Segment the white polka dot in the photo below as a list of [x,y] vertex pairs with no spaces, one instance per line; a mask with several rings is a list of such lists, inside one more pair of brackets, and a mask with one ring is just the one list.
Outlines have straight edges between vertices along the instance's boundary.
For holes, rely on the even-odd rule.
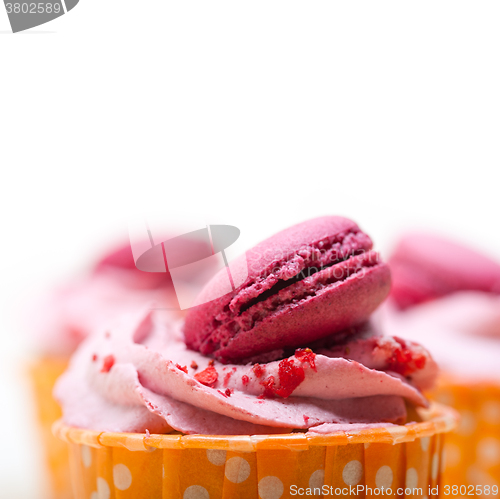
[[97,495],[98,499],[109,499],[110,497],[110,489],[108,484],[104,478],[98,477],[97,480]]
[[393,480],[393,471],[389,466],[385,465],[378,469],[375,479],[376,485],[379,489],[383,487],[386,489],[391,487]]
[[451,468],[455,467],[459,465],[461,460],[461,451],[459,447],[455,444],[451,443],[447,443],[445,446],[444,455],[444,464],[443,468]]
[[487,437],[480,440],[477,445],[477,453],[478,459],[483,465],[488,466],[494,465],[500,462],[500,442],[498,439],[491,437]]
[[89,468],[91,466],[92,460],[92,455],[90,447],[86,445],[82,445],[81,448],[81,456],[83,464],[85,468]]
[[475,431],[476,427],[476,420],[474,414],[470,411],[460,411],[460,423],[457,432],[463,435],[471,435]]
[[98,499],[98,495],[97,492],[93,492],[90,497],[90,499]]
[[132,475],[128,467],[123,464],[116,464],[113,469],[113,479],[115,487],[120,490],[125,490],[129,488],[132,482]]
[[369,443],[364,443],[364,448],[367,449],[369,448],[371,444],[368,442]]
[[418,485],[418,473],[416,469],[414,468],[408,468],[406,474],[406,478],[405,487],[412,489],[416,488]]
[[346,485],[352,486],[357,485],[360,481],[362,477],[363,473],[363,466],[361,462],[357,460],[352,460],[345,465],[343,469],[342,476],[343,480]]
[[192,485],[186,489],[183,495],[183,499],[210,499],[208,491],[203,487],[198,485]]
[[324,479],[325,473],[323,469],[319,469],[317,470],[311,474],[311,476],[309,480],[309,487],[313,489],[316,488],[322,488],[324,484]]
[[432,461],[431,472],[431,476],[432,480],[436,480],[438,476],[439,468],[439,457],[437,453],[436,452],[433,456]]
[[259,481],[258,485],[258,489],[259,495],[261,499],[280,499],[284,492],[284,488],[283,484],[279,478],[274,476],[266,476]]
[[500,423],[500,403],[495,401],[490,401],[485,403],[484,403],[481,410],[481,414],[483,418],[487,423],[492,424],[496,424]]
[[222,450],[208,449],[206,450],[208,460],[213,464],[217,466],[220,466],[224,464],[226,460],[226,451]]
[[249,463],[245,459],[236,456],[231,458],[226,462],[225,471],[225,475],[228,480],[233,483],[241,483],[245,481],[250,475],[251,469]]
[[421,447],[424,452],[427,452],[428,449],[430,444],[430,437],[422,437],[420,440]]
[[443,417],[444,427],[445,432],[452,431],[450,430],[455,430],[457,425],[456,426],[456,421],[454,417],[448,416]]
[[483,485],[481,486],[488,485],[493,486],[498,485],[494,478],[490,475],[479,468],[479,467],[472,465],[467,469],[466,476],[468,482],[474,485]]
[[453,405],[454,401],[453,393],[445,391],[442,391],[436,395],[436,401],[446,405]]

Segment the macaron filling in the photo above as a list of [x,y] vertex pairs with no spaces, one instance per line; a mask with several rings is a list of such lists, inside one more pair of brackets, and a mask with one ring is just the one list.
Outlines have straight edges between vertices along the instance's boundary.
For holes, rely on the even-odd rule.
[[[379,257],[376,251],[369,252],[349,257],[345,260],[331,264],[323,268],[312,271],[310,275],[294,281],[289,285],[284,285],[288,281],[280,281],[274,286],[239,308],[239,314],[224,313],[217,316],[214,321],[216,333],[207,338],[201,347],[201,351],[207,353],[226,347],[233,338],[243,331],[249,331],[260,322],[294,307],[300,302],[311,300],[320,295],[343,285],[346,281],[363,278],[366,274],[374,270],[379,264]],[[244,291],[235,299],[241,297]]]
[[[311,272],[311,275],[296,280],[285,286],[287,281],[280,281],[274,286],[239,308],[239,315],[227,314],[221,314],[216,317],[217,336],[220,346],[226,346],[230,339],[241,331],[247,331],[251,329],[260,321],[282,311],[288,307],[292,307],[301,301],[310,299],[325,292],[327,288],[338,286],[349,279],[360,278],[371,269],[379,264],[378,252],[372,251],[358,255]],[[307,270],[313,270],[309,266]],[[213,336],[209,339],[213,341]]]
[[[293,253],[276,258],[262,271],[255,277],[244,283],[230,303],[229,308],[232,313],[240,314],[259,302],[263,301],[276,294],[283,289],[303,280],[327,268],[335,266],[356,256],[371,250],[372,242],[368,235],[356,228],[348,230],[334,236],[323,239],[304,247]],[[248,258],[250,271],[257,264],[259,255],[250,254]],[[339,278],[349,277],[342,272]]]
[[[286,307],[315,296],[327,287],[336,285],[355,275],[379,264],[378,252],[370,251],[372,244],[370,238],[362,232],[351,229],[332,238],[327,238],[305,247],[281,261],[275,261],[259,275],[243,285],[222,313],[215,317],[214,327],[219,328],[220,345],[225,346],[231,338],[241,330],[249,330],[259,321]],[[223,325],[226,334],[220,329]]]
[[[346,260],[320,268],[307,267],[308,275],[303,272],[289,281],[280,281],[272,287],[240,308],[238,316],[243,317],[249,310],[253,320],[250,327],[256,322],[273,311],[316,295],[321,292],[324,288],[337,285],[354,276],[359,278],[365,271],[379,264],[379,254],[374,251],[351,257]],[[236,320],[244,330],[247,324],[247,320],[240,321]]]

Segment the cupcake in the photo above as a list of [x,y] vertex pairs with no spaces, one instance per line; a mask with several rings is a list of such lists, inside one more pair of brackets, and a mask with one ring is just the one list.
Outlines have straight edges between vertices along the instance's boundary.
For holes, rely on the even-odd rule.
[[371,239],[352,221],[339,217],[321,217],[286,229],[248,251],[231,265],[231,271],[245,270],[246,280],[227,294],[219,293],[228,271],[217,274],[200,293],[199,305],[189,310],[184,321],[150,309],[122,316],[116,324],[93,335],[81,344],[54,390],[63,410],[63,419],[55,427],[55,433],[70,444],[75,497],[180,497],[185,498],[246,497],[267,499],[317,493],[366,495],[370,493],[421,495],[435,494],[438,488],[443,434],[456,423],[453,410],[429,405],[421,391],[432,387],[438,368],[427,350],[417,343],[382,335],[371,322],[371,316],[390,291],[389,267],[373,252]]
[[448,439],[444,483],[449,486],[486,487],[499,486],[500,480],[500,264],[473,250],[443,238],[428,234],[414,233],[404,237],[399,241],[389,262],[393,278],[391,296],[386,308],[384,326],[389,333],[397,333],[405,338],[421,341],[431,349],[442,370],[437,388],[431,394],[432,398],[453,405],[461,414],[461,425]]

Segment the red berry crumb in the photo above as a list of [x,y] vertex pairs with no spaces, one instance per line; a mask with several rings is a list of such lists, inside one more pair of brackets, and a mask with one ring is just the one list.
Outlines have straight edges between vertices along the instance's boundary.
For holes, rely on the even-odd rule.
[[427,358],[423,355],[421,355],[419,356],[414,358],[415,366],[416,364],[417,369],[423,369],[426,363]]
[[193,360],[190,365],[191,368],[195,370],[198,368],[198,364]]
[[106,373],[110,371],[115,362],[114,356],[113,355],[109,355],[104,358],[103,363],[101,370],[101,372]]
[[231,377],[232,373],[231,371],[229,372],[227,372],[224,377],[223,385],[226,386],[227,386],[228,383]]
[[194,375],[195,379],[202,384],[209,387],[213,387],[217,381],[218,377],[218,374],[216,370],[213,366],[209,366],[204,370]]
[[274,377],[270,376],[265,380],[260,383],[264,388],[264,393],[259,397],[264,398],[274,398],[276,395],[283,398],[289,397],[305,378],[304,370],[302,366],[295,366],[293,359],[284,359],[279,364],[279,387],[275,387],[274,382]]
[[241,379],[244,386],[248,385],[249,381],[249,377],[245,375],[243,375]]
[[178,364],[176,364],[176,367],[180,370],[187,374],[188,373],[187,368],[187,366],[181,366]]
[[96,361],[98,357],[97,358],[97,354],[93,354],[92,357],[92,361],[94,362]]
[[234,392],[231,389],[227,388],[225,391],[226,396],[228,397]]
[[214,364],[214,360],[212,359],[210,360],[209,360],[208,364],[209,366],[213,366]]
[[305,378],[304,370],[302,366],[295,366],[293,360],[285,359],[279,363],[279,372],[280,388],[275,391],[278,396],[285,398],[289,397]]
[[263,377],[265,370],[266,369],[259,364],[255,364],[252,369],[257,378]]
[[264,393],[259,396],[259,398],[274,398],[275,394],[274,382],[274,378],[273,376],[269,376],[266,380],[262,381],[261,384],[264,388]]
[[422,353],[412,348],[411,345],[404,340],[398,337],[394,337],[394,339],[398,345],[392,348],[392,355],[387,359],[388,369],[398,373],[404,376],[408,376],[417,370],[423,368],[426,363],[426,356]]
[[315,371],[317,371],[315,363],[315,358],[316,354],[309,348],[305,348],[307,349],[297,349],[295,352],[295,357],[296,357],[302,362],[308,362],[311,368]]

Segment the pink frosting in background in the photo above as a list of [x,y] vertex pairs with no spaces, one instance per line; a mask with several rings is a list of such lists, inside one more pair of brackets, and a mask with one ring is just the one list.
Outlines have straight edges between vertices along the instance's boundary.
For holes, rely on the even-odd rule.
[[387,334],[396,334],[415,341],[420,341],[428,347],[443,370],[466,380],[483,380],[500,379],[500,264],[476,251],[438,236],[419,233],[410,233],[400,239],[389,262],[393,281],[390,299],[378,313]]
[[84,338],[124,313],[140,309],[148,302],[156,307],[175,307],[175,296],[169,288],[149,289],[140,289],[128,287],[128,277],[121,271],[109,271],[95,274],[61,287],[49,293],[37,304],[37,308],[33,311],[33,329],[35,333],[35,340],[38,350],[46,354],[57,355],[68,355],[72,353]]
[[36,303],[28,319],[30,329],[33,333],[36,350],[44,354],[66,356],[71,354],[85,337],[127,312],[142,310],[145,304],[152,304],[156,307],[162,308],[179,309],[172,281],[169,273],[154,273],[142,272],[135,267],[130,245],[125,244],[106,255],[98,262],[92,272],[85,276],[67,283],[49,292]]
[[436,300],[415,306],[401,313],[390,303],[383,306],[380,312],[384,329],[387,334],[395,334],[411,340],[421,342],[429,348],[441,369],[454,375],[469,380],[490,380],[494,377],[500,381],[500,297],[487,293],[468,291],[461,291]]

